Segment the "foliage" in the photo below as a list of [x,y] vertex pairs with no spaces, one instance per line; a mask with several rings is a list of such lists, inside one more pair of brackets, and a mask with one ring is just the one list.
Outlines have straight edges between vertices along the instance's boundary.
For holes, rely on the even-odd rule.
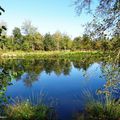
[[[0,68],[0,115],[3,111],[3,107],[7,101],[8,97],[5,95],[6,87],[12,83],[10,83],[11,81],[11,76],[10,71],[5,70],[4,68]],[[3,26],[0,28],[0,40],[3,41],[4,41],[2,35],[2,31],[7,29],[5,28],[7,27]],[[5,10],[1,7],[0,6],[0,11],[1,11],[5,12]],[[1,16],[1,12],[0,13]]]
[[53,50],[55,45],[53,44],[55,44],[54,40],[50,34],[46,34],[44,37],[44,41],[43,42],[44,46],[44,50],[47,51]]
[[[97,53],[99,52],[94,53],[88,52],[89,53],[79,52],[71,52],[65,53],[67,52],[60,53],[62,52],[58,53],[53,52],[51,53],[46,53],[46,55],[41,55],[41,57],[35,57],[37,56],[28,57],[27,55],[27,59],[4,59],[0,60],[0,67],[5,69],[7,71],[11,71],[12,78],[17,80],[18,81],[21,75],[25,73],[23,72],[26,72],[26,76],[23,80],[25,86],[30,87],[31,87],[34,82],[38,80],[37,78],[39,74],[40,74],[44,71],[49,74],[50,74],[53,72],[57,75],[62,75],[60,74],[69,75],[71,70],[73,64],[73,66],[77,69],[82,69],[85,71],[89,68],[90,64],[93,64],[93,62],[100,62],[102,58],[102,61],[106,61],[106,58],[101,57],[102,55],[102,53]],[[6,78],[3,78],[7,80],[7,75]],[[20,58],[22,58],[21,55]],[[42,59],[37,59],[40,58]],[[70,63],[72,62],[72,64]],[[33,59],[34,58],[36,59]]]
[[25,102],[17,103],[14,105],[8,105],[5,110],[7,118],[9,120],[9,119],[14,120],[18,119],[21,120],[51,120],[51,118],[49,118],[49,115],[51,111],[47,106],[43,105],[33,105],[28,101],[23,101]]
[[[120,14],[120,1],[118,0],[96,0],[98,1],[94,0],[75,0],[74,5],[76,6],[75,9],[76,7],[76,12],[80,15],[83,10],[86,10],[87,12],[92,14],[93,16],[93,20],[86,25],[86,32],[87,32],[93,36],[98,37],[100,37],[107,32],[107,33],[120,35],[120,16],[119,18]],[[93,7],[93,3],[94,5],[96,1],[96,8]]]
[[38,32],[34,32],[34,34],[30,34],[22,35],[21,30],[20,28],[16,27],[13,30],[13,36],[7,36],[7,35],[1,38],[2,40],[0,46],[0,50],[2,51],[6,51],[10,50],[13,51],[17,50],[28,51],[34,51],[38,50],[43,51],[53,51],[60,50],[58,51],[69,50],[73,51],[80,50],[84,50],[88,51],[91,50],[108,51],[119,50],[120,48],[119,36],[116,35],[111,38],[103,37],[98,38],[100,39],[93,40],[89,35],[85,34],[82,36],[77,37],[72,40],[69,36],[64,34],[58,33],[56,33],[52,35],[49,33],[45,34],[44,36],[42,35]]
[[102,69],[103,75],[106,80],[106,81],[105,85],[101,88],[97,90],[97,93],[100,94],[104,94],[106,99],[106,101],[108,101],[114,98],[117,99],[119,99],[120,97],[119,98],[120,83],[120,69],[119,65],[120,55],[120,50],[119,53],[117,56],[118,57],[113,58],[109,56],[109,59],[107,59],[113,63],[109,64],[107,61],[105,64],[103,62]]
[[13,50],[20,50],[21,46],[21,45],[23,42],[23,37],[21,33],[21,30],[17,27],[16,26],[13,30],[13,41],[12,41],[15,47],[13,47]]
[[[108,51],[119,50],[120,48],[120,44],[119,40],[120,40],[119,34],[115,34],[108,38],[107,36],[103,35],[102,35],[98,38],[94,39],[88,34],[87,33],[72,39],[71,37],[66,34],[63,34],[59,32],[57,32],[53,34],[47,33],[44,35],[42,35],[38,32],[36,27],[34,27],[30,21],[25,21],[23,24],[21,29],[17,27],[16,26],[13,30],[13,35],[11,36],[6,36],[8,35],[2,36],[1,37],[0,51],[5,51],[9,50],[13,51],[17,50],[28,51],[34,51],[38,50],[43,51],[53,51],[60,50],[58,51],[69,50],[73,51],[76,50],[87,50],[85,51],[93,50]],[[5,26],[3,26],[1,27],[5,29]],[[90,28],[89,26],[88,28]]]
[[120,101],[117,101],[113,100],[108,103],[104,102],[106,103],[104,103],[100,101],[92,101],[86,105],[84,113],[82,113],[78,114],[76,120],[119,120],[120,116],[120,105],[119,103]]
[[[120,118],[120,99],[115,97],[114,98],[114,93],[113,96],[111,95],[110,99],[106,99],[108,98],[102,94],[98,95],[97,93],[97,96],[95,92],[95,94],[91,93],[91,91],[90,90],[86,90],[82,92],[85,98],[86,99],[84,99],[86,103],[85,102],[84,109],[80,112],[76,113],[74,118],[76,119],[74,120],[119,120]],[[104,91],[106,95],[107,92]]]

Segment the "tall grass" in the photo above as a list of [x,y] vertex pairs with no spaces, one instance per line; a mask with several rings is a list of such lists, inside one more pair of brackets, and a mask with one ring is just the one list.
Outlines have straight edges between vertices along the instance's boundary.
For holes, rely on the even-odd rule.
[[55,106],[50,106],[45,104],[44,102],[45,94],[42,92],[39,93],[41,94],[36,94],[32,92],[31,97],[30,95],[27,99],[23,99],[19,97],[18,97],[15,99],[11,99],[11,103],[7,105],[4,109],[5,114],[8,120],[56,120],[56,113],[54,107]]
[[79,113],[76,114],[75,120],[120,120],[120,99],[117,99],[113,98],[112,100],[112,98],[108,100],[106,100],[105,96],[101,95],[97,97],[99,98],[96,99],[89,90],[85,90],[85,92],[83,92],[84,98],[86,95],[86,98],[85,98],[87,101],[85,105],[85,107],[83,111]]
[[8,120],[49,120],[52,118],[49,119],[49,114],[51,111],[47,106],[43,105],[38,105],[34,106],[28,101],[22,101],[24,102],[13,104],[15,105],[9,105],[5,108],[5,112],[7,116]]

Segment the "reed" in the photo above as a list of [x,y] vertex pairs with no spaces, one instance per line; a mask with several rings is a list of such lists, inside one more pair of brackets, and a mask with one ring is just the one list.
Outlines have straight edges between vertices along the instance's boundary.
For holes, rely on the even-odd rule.
[[120,120],[120,99],[116,99],[114,98],[109,99],[109,100],[110,101],[106,100],[105,96],[101,96],[101,95],[97,97],[97,100],[92,94],[89,90],[85,90],[87,91],[83,92],[86,97],[85,99],[88,101],[86,102],[84,110],[78,113],[77,112],[75,116],[75,120]]
[[45,104],[44,101],[44,99],[46,95],[42,92],[38,93],[40,94],[34,94],[36,93],[32,92],[31,97],[30,95],[27,99],[23,99],[19,97],[18,97],[15,99],[11,99],[11,103],[9,104],[4,108],[5,114],[8,120],[56,120],[56,113],[53,107]]

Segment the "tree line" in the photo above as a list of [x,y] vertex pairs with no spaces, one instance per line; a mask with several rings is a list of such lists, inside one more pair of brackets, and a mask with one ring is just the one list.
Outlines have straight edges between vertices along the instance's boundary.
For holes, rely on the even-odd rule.
[[57,51],[66,50],[73,50],[71,51],[78,50],[101,50],[105,51],[108,50],[112,50],[119,49],[120,47],[120,39],[119,35],[114,35],[110,37],[110,38],[105,35],[96,39],[92,39],[89,35],[85,34],[82,36],[75,37],[73,40],[70,36],[66,35],[68,34],[63,34],[60,32],[58,32],[58,31],[53,34],[47,33],[44,35],[40,34],[37,29],[37,28],[32,25],[30,21],[25,21],[22,26],[21,28],[17,27],[14,28],[11,36],[6,35],[4,31],[3,32],[2,38],[0,43],[0,50],[9,50],[13,51],[17,50],[28,51],[33,51],[37,50],[44,51],[52,51],[59,50]]

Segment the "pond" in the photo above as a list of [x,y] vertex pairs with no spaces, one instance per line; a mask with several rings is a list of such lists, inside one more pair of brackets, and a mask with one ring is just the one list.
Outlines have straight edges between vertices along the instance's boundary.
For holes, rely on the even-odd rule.
[[7,70],[11,71],[12,77],[13,77],[12,84],[14,84],[7,87],[6,95],[10,96],[13,98],[20,97],[18,98],[24,99],[31,98],[32,102],[36,103],[39,100],[41,96],[42,98],[46,104],[53,105],[56,111],[58,119],[61,120],[72,120],[75,114],[74,113],[78,111],[82,111],[86,102],[84,94],[86,91],[90,91],[92,95],[96,94],[97,89],[101,88],[105,83],[105,78],[100,76],[102,76],[102,72],[101,68],[103,63],[101,60],[89,59],[82,60],[76,59],[72,60],[68,59],[19,59],[15,60],[3,60],[0,62],[1,66]]

